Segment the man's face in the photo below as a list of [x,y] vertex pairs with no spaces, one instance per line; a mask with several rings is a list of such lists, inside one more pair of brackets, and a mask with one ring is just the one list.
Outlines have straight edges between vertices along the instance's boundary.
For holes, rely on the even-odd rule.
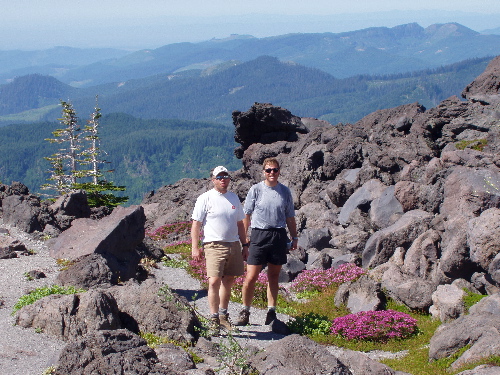
[[217,190],[227,190],[228,187],[230,182],[230,178],[228,174],[224,172],[220,172],[217,176],[212,178],[214,185]]
[[277,182],[279,177],[280,171],[277,165],[273,164],[266,164],[263,171],[265,179],[269,182],[274,183],[272,182]]

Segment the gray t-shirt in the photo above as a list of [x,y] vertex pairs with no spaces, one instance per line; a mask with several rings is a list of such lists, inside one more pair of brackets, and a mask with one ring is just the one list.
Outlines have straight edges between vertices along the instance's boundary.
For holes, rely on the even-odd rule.
[[244,213],[252,215],[250,227],[259,229],[280,228],[286,228],[286,218],[295,216],[293,201],[292,195],[289,188],[280,183],[274,187],[267,186],[263,181],[252,186],[247,195],[244,206]]

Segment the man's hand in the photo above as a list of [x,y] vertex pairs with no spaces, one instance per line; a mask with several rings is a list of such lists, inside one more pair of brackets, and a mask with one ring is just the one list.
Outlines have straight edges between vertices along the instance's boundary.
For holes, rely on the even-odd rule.
[[242,248],[242,252],[243,260],[246,261],[247,261],[249,253],[249,249],[248,246],[243,246]]
[[203,257],[203,247],[199,248],[201,247],[196,246],[192,246],[192,256],[193,260],[200,261]]

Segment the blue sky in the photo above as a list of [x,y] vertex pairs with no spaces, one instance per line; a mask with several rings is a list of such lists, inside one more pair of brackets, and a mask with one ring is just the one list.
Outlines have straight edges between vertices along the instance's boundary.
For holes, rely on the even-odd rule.
[[477,31],[500,27],[500,0],[473,1],[469,0],[360,0],[285,0],[274,1],[270,0],[186,0],[182,1],[160,0],[45,0],[41,1],[27,0],[0,0],[0,49],[42,49],[60,45],[79,47],[110,47],[134,49],[154,48],[171,43],[187,41],[195,42],[215,38],[223,38],[233,34],[248,34],[261,37],[297,32],[341,32],[376,26],[390,27],[416,21],[424,27],[434,23],[458,22]]

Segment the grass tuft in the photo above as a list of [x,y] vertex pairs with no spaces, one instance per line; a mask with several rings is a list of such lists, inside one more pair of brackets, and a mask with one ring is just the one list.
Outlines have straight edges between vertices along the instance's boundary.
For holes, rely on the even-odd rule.
[[25,306],[32,304],[38,300],[44,297],[55,294],[67,295],[76,293],[85,292],[85,289],[81,289],[70,286],[64,287],[57,285],[52,285],[38,288],[20,297],[17,303],[13,306],[13,310],[12,315],[20,309]]

